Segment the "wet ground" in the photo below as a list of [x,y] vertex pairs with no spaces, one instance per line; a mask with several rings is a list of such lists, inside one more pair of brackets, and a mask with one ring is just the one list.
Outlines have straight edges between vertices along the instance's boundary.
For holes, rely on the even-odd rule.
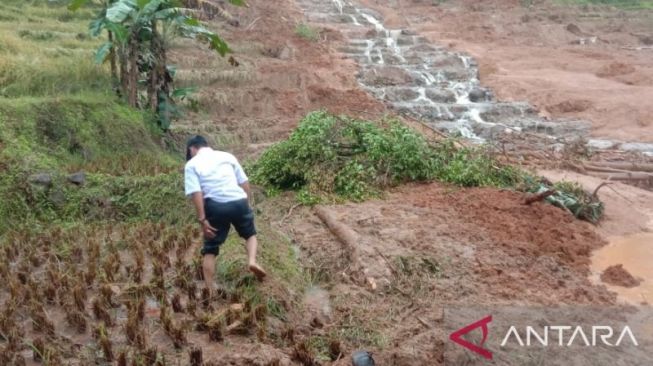
[[622,265],[624,269],[640,282],[639,285],[628,288],[623,286],[607,285],[610,290],[616,292],[621,300],[632,304],[653,303],[653,265],[650,264],[653,257],[653,234],[649,233],[641,233],[622,237],[616,237],[611,239],[609,244],[593,253],[591,270],[593,274],[592,278],[596,283],[600,282],[599,276],[607,268],[614,265]]
[[[541,116],[538,110],[526,102],[510,102],[497,100],[492,91],[484,87],[479,80],[479,68],[475,60],[466,54],[449,49],[431,41],[408,27],[392,29],[386,26],[382,15],[353,1],[337,0],[328,1],[298,0],[307,18],[311,22],[335,27],[345,35],[347,43],[339,51],[358,62],[360,69],[357,75],[359,82],[364,89],[399,113],[417,118],[436,128],[455,135],[460,135],[475,142],[496,141],[507,135],[526,133],[542,135],[544,139],[539,140],[543,149],[562,149],[564,143],[590,136],[591,122],[575,119],[560,119],[550,120]],[[596,149],[615,149],[642,152],[653,156],[653,144],[634,143],[603,139],[589,139],[589,146]]]

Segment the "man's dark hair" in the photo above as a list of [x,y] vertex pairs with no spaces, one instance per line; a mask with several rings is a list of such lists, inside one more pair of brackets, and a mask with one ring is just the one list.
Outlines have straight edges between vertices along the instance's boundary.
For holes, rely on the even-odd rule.
[[205,147],[209,146],[207,141],[204,137],[200,135],[196,135],[188,140],[187,144],[186,157],[187,161],[191,159],[192,157],[190,152],[190,148],[193,147],[198,148]]

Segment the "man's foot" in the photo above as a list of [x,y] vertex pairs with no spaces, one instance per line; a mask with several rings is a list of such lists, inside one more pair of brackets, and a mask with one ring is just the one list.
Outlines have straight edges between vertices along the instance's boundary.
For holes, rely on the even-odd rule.
[[256,276],[259,281],[262,281],[266,276],[267,275],[265,271],[258,265],[254,263],[255,264],[250,264],[248,267],[250,271],[251,272]]

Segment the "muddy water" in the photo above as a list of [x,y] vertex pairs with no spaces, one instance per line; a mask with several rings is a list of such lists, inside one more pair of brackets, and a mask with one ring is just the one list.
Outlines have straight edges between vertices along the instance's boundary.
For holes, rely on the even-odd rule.
[[[563,142],[589,136],[590,124],[584,121],[572,120],[549,121],[539,117],[537,111],[526,102],[502,102],[495,99],[491,90],[482,86],[478,77],[479,73],[476,61],[467,55],[433,44],[410,29],[390,29],[385,26],[382,16],[374,11],[361,6],[354,1],[344,0],[297,0],[309,21],[334,26],[346,36],[348,43],[340,49],[342,53],[358,62],[360,70],[357,76],[361,87],[399,113],[420,119],[437,129],[462,136],[472,141],[479,142],[500,140],[504,135],[527,133],[542,135],[542,148],[562,148]],[[628,148],[653,155],[653,144],[641,144],[634,146],[606,140],[590,140],[591,146],[598,148]]]
[[592,278],[595,282],[600,283],[600,274],[609,266],[618,264],[622,264],[625,270],[635,277],[642,280],[639,286],[632,288],[628,288],[617,286],[605,285],[611,290],[616,292],[619,296],[620,300],[633,304],[640,304],[644,302],[649,304],[653,304],[653,233],[640,233],[631,236],[614,238],[610,240],[610,244],[600,249],[593,254],[591,267],[592,273]]

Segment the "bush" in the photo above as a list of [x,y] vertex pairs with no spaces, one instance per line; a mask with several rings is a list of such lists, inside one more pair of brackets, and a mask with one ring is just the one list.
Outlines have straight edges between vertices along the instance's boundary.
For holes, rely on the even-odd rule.
[[524,172],[508,167],[501,166],[477,149],[455,149],[452,140],[433,145],[426,141],[423,136],[397,121],[391,120],[378,123],[334,116],[320,110],[309,114],[287,140],[272,146],[252,167],[252,180],[270,189],[302,190],[302,197],[333,195],[342,198],[358,201],[375,196],[385,187],[411,181],[427,181],[436,179],[464,186],[514,186]]
[[452,140],[430,143],[421,135],[395,120],[372,122],[331,115],[322,110],[307,115],[288,139],[272,146],[251,167],[252,181],[263,186],[267,192],[277,192],[281,190],[298,190],[297,199],[301,204],[312,205],[327,199],[360,201],[380,194],[384,188],[405,182],[437,180],[465,187],[487,186],[512,189],[524,192],[539,193],[550,190],[556,190],[554,194],[546,198],[548,202],[567,210],[579,218],[596,223],[603,213],[603,205],[597,198],[576,185],[565,182],[554,185],[516,167],[502,164],[491,156],[482,146],[473,148],[458,148]]
[[303,23],[301,23],[297,25],[295,29],[295,33],[300,37],[306,39],[306,40],[314,42],[319,40],[319,32],[314,28],[310,26]]

